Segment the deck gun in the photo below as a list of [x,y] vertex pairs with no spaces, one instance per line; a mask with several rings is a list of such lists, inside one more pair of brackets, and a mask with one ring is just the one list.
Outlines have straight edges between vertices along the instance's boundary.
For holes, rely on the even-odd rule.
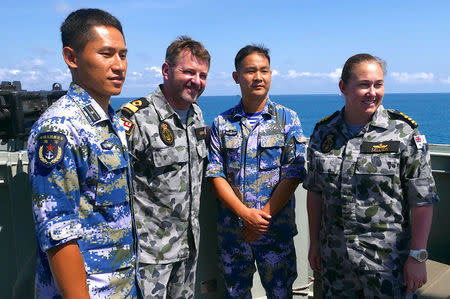
[[43,90],[37,91],[27,91],[22,89],[20,81],[2,81],[0,85],[0,138],[2,146],[8,143],[8,150],[18,150],[24,148],[27,137],[33,124],[48,107],[59,98],[68,92],[63,90],[60,83],[54,83],[50,91]]

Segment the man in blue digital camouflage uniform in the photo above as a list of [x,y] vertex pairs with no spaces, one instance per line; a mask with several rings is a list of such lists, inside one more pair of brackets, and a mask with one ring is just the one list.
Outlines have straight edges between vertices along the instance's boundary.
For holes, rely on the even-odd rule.
[[293,238],[297,233],[295,221],[295,206],[294,191],[305,175],[304,162],[305,145],[300,122],[295,112],[271,101],[268,97],[271,80],[270,59],[267,48],[252,45],[241,48],[235,59],[236,70],[233,74],[234,81],[241,86],[242,100],[238,105],[216,117],[211,130],[210,153],[206,176],[211,178],[212,185],[220,201],[218,213],[218,242],[221,265],[229,298],[251,298],[251,289],[256,260],[261,280],[268,298],[292,298],[292,285],[297,276],[295,251]]
[[97,9],[81,9],[70,14],[61,27],[64,59],[71,71],[73,81],[67,93],[46,111],[34,125],[30,134],[28,145],[33,208],[39,252],[36,280],[36,298],[137,298],[139,291],[137,273],[137,240],[132,211],[130,169],[124,130],[109,103],[109,97],[120,93],[125,78],[127,66],[126,55],[127,51],[120,22],[108,13]]

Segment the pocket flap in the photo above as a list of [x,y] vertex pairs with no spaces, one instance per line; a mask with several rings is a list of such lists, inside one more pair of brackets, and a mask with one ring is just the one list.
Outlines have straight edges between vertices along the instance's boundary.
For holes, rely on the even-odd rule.
[[123,155],[112,151],[103,151],[98,157],[99,160],[102,164],[106,168],[110,171],[116,170],[117,169],[126,168],[128,164]]
[[168,148],[164,148],[154,149],[152,150],[152,154],[154,165],[157,167],[162,167],[178,163],[184,163],[188,161],[188,159],[186,150],[183,150],[183,147],[166,147]]
[[275,134],[271,135],[261,135],[260,138],[260,143],[262,148],[282,147],[284,146],[285,140],[285,136],[282,134]]

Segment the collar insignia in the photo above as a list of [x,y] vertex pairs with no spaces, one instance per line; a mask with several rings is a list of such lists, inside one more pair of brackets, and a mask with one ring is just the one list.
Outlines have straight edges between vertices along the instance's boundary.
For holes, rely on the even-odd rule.
[[97,112],[91,104],[87,105],[88,106],[83,107],[83,109],[92,122],[95,122],[101,119],[100,115]]
[[159,132],[161,140],[166,144],[166,145],[171,146],[174,144],[174,139],[175,139],[173,131],[170,127],[166,122],[162,121],[159,125]]
[[331,151],[335,144],[335,135],[331,134],[327,135],[324,141],[323,141],[321,145],[321,149],[323,153],[327,153]]

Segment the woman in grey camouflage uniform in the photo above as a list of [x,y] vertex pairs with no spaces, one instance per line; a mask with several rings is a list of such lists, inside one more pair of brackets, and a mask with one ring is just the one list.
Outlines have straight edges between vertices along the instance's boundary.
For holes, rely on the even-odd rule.
[[426,246],[432,218],[432,204],[438,200],[431,171],[430,158],[425,138],[417,129],[417,123],[398,111],[386,109],[381,105],[384,94],[384,83],[385,63],[378,58],[368,54],[358,54],[348,59],[344,66],[339,86],[345,100],[344,108],[318,122],[311,137],[307,155],[308,159],[308,174],[304,181],[304,186],[308,191],[307,205],[310,229],[310,241],[309,260],[313,271],[321,271],[324,297],[371,298],[401,298],[421,287],[426,281],[425,261],[427,257]]

